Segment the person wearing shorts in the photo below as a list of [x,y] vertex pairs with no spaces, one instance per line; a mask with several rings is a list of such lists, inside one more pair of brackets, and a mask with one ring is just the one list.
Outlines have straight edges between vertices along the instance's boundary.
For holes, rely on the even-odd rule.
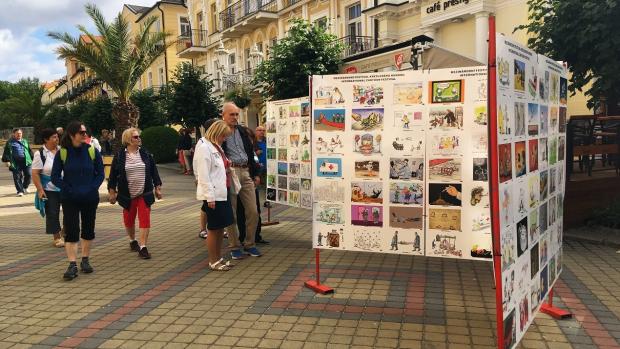
[[[118,202],[123,209],[123,222],[130,241],[129,246],[132,251],[138,252],[138,256],[144,259],[150,259],[151,255],[146,246],[150,229],[150,219],[151,205],[155,202],[155,198],[162,199],[161,188],[162,182],[152,155],[141,146],[140,130],[136,128],[129,128],[123,132],[122,137],[123,147],[113,159],[108,183],[109,199],[111,204]],[[138,243],[135,234],[135,225],[136,215],[139,221],[140,239]]]

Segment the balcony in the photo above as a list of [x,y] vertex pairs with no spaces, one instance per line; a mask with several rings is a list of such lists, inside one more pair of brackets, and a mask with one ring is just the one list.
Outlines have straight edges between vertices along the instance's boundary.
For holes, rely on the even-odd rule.
[[202,54],[207,52],[208,39],[208,35],[207,31],[203,30],[199,30],[193,29],[191,31],[191,35],[182,35],[178,37],[176,44],[177,51],[177,55],[181,58],[188,58],[186,59],[196,58]]
[[378,47],[377,39],[376,41],[375,38],[368,36],[358,36],[351,35],[337,39],[345,46],[343,52],[343,58],[347,58],[368,51],[372,50]]
[[277,12],[278,8],[276,0],[241,0],[231,5],[219,14],[222,38],[238,38],[247,33],[254,31],[255,29],[264,27],[271,22],[278,20]]
[[284,0],[283,2],[283,6],[282,8],[283,10],[294,5],[302,2],[304,0]]
[[240,71],[233,74],[224,74],[221,78],[220,82],[218,84],[221,91],[227,91],[233,89],[237,86],[242,85],[249,85],[253,78],[254,71],[251,69],[245,69],[247,70]]

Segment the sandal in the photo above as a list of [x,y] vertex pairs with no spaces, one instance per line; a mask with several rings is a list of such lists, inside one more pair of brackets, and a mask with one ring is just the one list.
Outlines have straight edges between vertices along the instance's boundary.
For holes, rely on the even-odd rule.
[[235,264],[234,264],[229,260],[224,260],[224,258],[222,258],[217,262],[223,264],[231,268],[235,266]]
[[207,238],[208,232],[206,230],[202,230],[204,231],[201,231],[198,235],[200,238],[205,239]]
[[221,263],[223,261],[221,260],[218,261],[214,263],[213,264],[209,263],[209,268],[213,271],[227,271],[231,270],[231,268],[225,264]]
[[62,238],[54,239],[53,244],[53,246],[59,248],[64,247],[65,241],[64,243],[64,239],[61,237]]

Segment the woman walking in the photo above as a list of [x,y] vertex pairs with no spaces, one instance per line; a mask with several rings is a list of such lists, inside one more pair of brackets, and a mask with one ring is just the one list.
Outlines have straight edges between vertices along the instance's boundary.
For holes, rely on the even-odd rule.
[[[150,207],[155,202],[155,198],[162,199],[161,188],[162,183],[154,160],[151,154],[141,147],[140,131],[134,127],[124,131],[122,135],[123,148],[117,153],[113,160],[108,184],[109,198],[111,204],[118,202],[123,209],[123,219],[125,228],[130,240],[130,249],[138,253],[139,257],[146,259],[152,258],[146,247],[150,228]],[[140,241],[135,240],[135,225],[136,215],[139,217]]]
[[178,144],[178,152],[183,154],[185,168],[184,175],[188,175],[192,174],[192,170],[191,151],[193,143],[191,135],[191,129],[181,129],[180,136]]
[[52,171],[51,179],[53,184],[60,189],[63,214],[63,225],[65,229],[65,248],[69,262],[69,266],[64,274],[64,280],[72,280],[78,276],[77,262],[78,242],[81,237],[82,254],[80,269],[83,273],[92,273],[93,269],[89,261],[92,240],[95,238],[95,229],[96,213],[99,201],[99,194],[98,190],[104,179],[104,169],[101,154],[93,147],[84,142],[87,135],[86,127],[81,122],[75,121],[69,124],[61,141],[61,148],[59,152],[59,156],[55,156]]
[[222,258],[221,252],[223,241],[223,229],[233,223],[233,213],[231,204],[228,198],[228,192],[231,182],[230,163],[221,147],[224,140],[232,133],[225,121],[219,120],[210,126],[205,136],[207,142],[201,142],[194,156],[196,157],[197,199],[203,201],[202,210],[207,214],[207,228],[208,232],[206,241],[209,258],[210,269],[218,271],[225,271],[230,270],[231,265]]
[[40,131],[44,144],[34,155],[32,166],[32,176],[33,182],[37,190],[38,199],[43,202],[46,222],[46,233],[53,236],[53,245],[60,248],[64,246],[64,240],[61,234],[60,215],[60,190],[51,181],[51,176],[54,159],[58,151],[58,146],[59,140],[57,131],[51,128],[47,128]]

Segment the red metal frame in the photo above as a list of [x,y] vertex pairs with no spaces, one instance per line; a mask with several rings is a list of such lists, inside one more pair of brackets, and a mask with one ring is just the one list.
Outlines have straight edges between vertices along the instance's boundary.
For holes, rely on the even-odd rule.
[[318,293],[325,294],[329,294],[334,292],[333,288],[326,285],[320,283],[320,249],[316,248],[315,251],[315,275],[316,279],[307,281],[304,284],[305,286]]
[[556,319],[565,319],[572,318],[573,314],[567,311],[558,308],[553,305],[553,289],[552,287],[548,294],[548,298],[547,303],[543,303],[540,308],[541,312],[549,315]]
[[499,349],[504,349],[502,290],[501,242],[500,231],[499,192],[498,138],[497,134],[497,120],[496,51],[496,35],[495,16],[489,16],[488,53],[488,106],[487,108],[489,120],[488,125],[488,151],[489,165],[488,172],[491,207],[492,237],[493,263],[495,278],[496,314],[497,343]]

